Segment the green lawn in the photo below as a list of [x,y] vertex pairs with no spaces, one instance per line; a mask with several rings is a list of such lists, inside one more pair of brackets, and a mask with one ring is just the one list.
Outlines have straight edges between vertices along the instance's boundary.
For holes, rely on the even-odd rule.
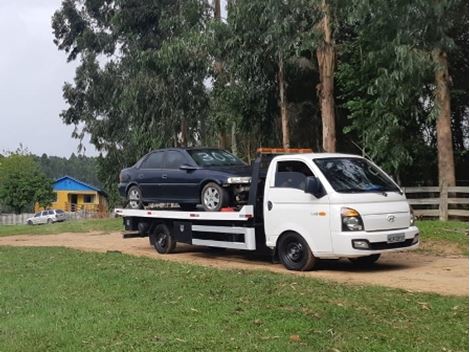
[[469,239],[468,234],[469,226],[468,222],[452,221],[443,222],[435,220],[434,221],[428,220],[423,221],[418,221],[417,225],[420,230],[420,234],[423,245],[422,251],[438,254],[442,253],[441,249],[445,248],[445,254],[452,254],[450,253],[457,254],[468,255],[469,247]]
[[417,294],[388,288],[348,286],[288,275],[262,272],[220,270],[112,253],[86,253],[68,249],[52,248],[0,248],[0,348],[2,352],[21,351],[235,351],[468,351],[468,299],[461,297],[444,297],[432,294]]
[[122,230],[122,218],[108,218],[104,219],[73,220],[60,223],[41,225],[36,225],[32,226],[28,225],[0,225],[0,236],[6,236],[28,234],[55,234],[67,232],[84,232],[97,231],[110,232]]

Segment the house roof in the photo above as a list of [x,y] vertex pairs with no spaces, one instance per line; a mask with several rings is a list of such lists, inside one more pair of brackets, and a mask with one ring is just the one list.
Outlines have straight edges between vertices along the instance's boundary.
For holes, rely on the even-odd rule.
[[53,190],[56,191],[95,191],[99,193],[104,193],[103,191],[96,187],[74,178],[66,175],[54,181],[53,186]]

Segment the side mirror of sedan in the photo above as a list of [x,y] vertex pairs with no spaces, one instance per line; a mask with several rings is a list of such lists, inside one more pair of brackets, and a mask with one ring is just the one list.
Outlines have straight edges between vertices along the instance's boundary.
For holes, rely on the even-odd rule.
[[307,193],[311,194],[317,198],[321,198],[324,194],[324,191],[321,183],[318,178],[317,178],[313,176],[307,176],[305,180],[305,185],[304,192]]
[[187,164],[182,164],[180,167],[181,170],[192,171],[196,170],[197,168],[197,167]]

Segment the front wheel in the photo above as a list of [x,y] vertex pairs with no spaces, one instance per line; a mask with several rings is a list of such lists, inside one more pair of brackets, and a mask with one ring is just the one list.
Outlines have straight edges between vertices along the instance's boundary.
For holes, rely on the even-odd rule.
[[281,263],[289,270],[304,271],[308,271],[313,269],[316,263],[316,259],[313,255],[307,243],[303,237],[296,233],[291,232],[283,235],[279,241],[278,246],[278,252]]
[[376,254],[372,255],[354,258],[349,258],[350,261],[355,264],[359,266],[366,266],[374,264],[380,257],[380,254]]
[[143,209],[142,196],[142,194],[140,188],[136,186],[131,186],[128,191],[127,194],[127,203],[129,208],[134,209]]
[[227,190],[223,188],[216,183],[210,182],[204,186],[201,193],[201,202],[203,207],[205,211],[219,211],[228,204],[228,198],[229,198]]
[[176,242],[168,227],[164,223],[156,226],[153,232],[149,235],[150,244],[156,249],[158,253],[163,254],[167,254],[173,251],[176,246]]

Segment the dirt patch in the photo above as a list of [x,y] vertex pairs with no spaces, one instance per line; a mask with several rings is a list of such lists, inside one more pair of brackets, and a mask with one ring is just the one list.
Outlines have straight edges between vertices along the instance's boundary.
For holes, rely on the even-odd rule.
[[468,296],[468,258],[461,256],[433,256],[409,252],[385,254],[374,267],[366,269],[356,267],[347,260],[331,261],[323,261],[319,270],[305,273],[297,272],[288,272],[281,264],[273,264],[270,259],[250,252],[228,250],[223,252],[211,251],[206,248],[179,244],[175,253],[167,255],[160,255],[150,246],[147,238],[139,238],[123,239],[121,233],[102,234],[104,233],[66,233],[52,236],[48,235],[25,235],[4,237],[0,238],[0,246],[42,246],[47,247],[56,246],[73,248],[85,251],[107,252],[109,251],[166,260],[195,264],[223,269],[260,270],[265,270],[328,280],[344,283],[363,285],[377,285],[403,289],[414,292],[431,292],[446,295]]

